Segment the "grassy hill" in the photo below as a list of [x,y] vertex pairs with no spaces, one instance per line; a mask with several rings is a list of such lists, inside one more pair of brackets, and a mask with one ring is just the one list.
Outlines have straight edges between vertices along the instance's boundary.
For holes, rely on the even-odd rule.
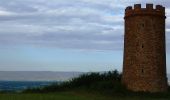
[[34,88],[25,90],[21,93],[1,93],[0,96],[0,100],[170,100],[170,91],[169,91],[165,93],[152,93],[134,92],[130,91],[125,88],[121,83],[121,75],[118,71],[114,70],[116,71],[111,71],[103,73],[90,73],[84,74],[76,78],[74,78],[68,81],[66,81],[62,83],[56,83],[52,85],[44,87],[38,88]]

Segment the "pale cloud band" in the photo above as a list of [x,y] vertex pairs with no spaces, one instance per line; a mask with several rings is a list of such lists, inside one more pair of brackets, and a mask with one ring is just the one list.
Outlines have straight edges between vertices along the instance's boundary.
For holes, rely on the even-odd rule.
[[[122,50],[123,46],[123,42],[124,22],[123,23],[124,10],[126,6],[132,5],[135,3],[141,3],[145,6],[145,3],[161,4],[166,7],[167,23],[167,37],[169,36],[170,31],[170,1],[166,0],[146,0],[145,2],[142,0],[122,0],[124,1],[116,0],[1,0],[0,3],[0,46],[2,47],[5,45],[36,45],[60,48],[82,49],[99,50]],[[167,47],[170,48],[170,41],[168,37],[167,40]]]

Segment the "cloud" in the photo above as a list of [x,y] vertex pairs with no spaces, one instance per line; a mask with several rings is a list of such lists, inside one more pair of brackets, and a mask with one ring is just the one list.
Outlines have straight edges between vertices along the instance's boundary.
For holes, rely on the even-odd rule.
[[[122,1],[116,0],[60,0],[49,0],[51,1],[43,0],[10,0],[12,1],[1,0],[0,3],[0,46],[16,44],[14,45],[30,45],[50,47],[63,48],[94,50],[122,50],[123,43],[124,25],[123,19],[124,13],[124,9],[126,6],[133,5],[133,3],[140,3],[145,4],[145,2],[141,0],[130,0],[132,1],[126,0]],[[158,3],[167,6],[167,33],[169,33],[170,26],[169,21],[170,20],[169,7],[170,2],[162,0],[152,0],[156,4]],[[147,0],[150,2],[151,0]]]

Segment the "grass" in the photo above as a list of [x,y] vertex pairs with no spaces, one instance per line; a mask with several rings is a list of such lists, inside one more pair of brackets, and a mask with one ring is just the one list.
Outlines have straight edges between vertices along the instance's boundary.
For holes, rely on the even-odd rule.
[[0,94],[0,100],[169,100],[169,98],[158,98],[148,97],[132,96],[115,96],[114,93],[112,97],[112,95],[106,95],[98,93],[95,92],[95,93],[84,91],[69,91],[65,92],[49,93],[28,93],[14,94],[16,93],[12,94]]
[[75,95],[74,94],[65,92],[66,93],[53,93],[41,94],[37,93],[31,94],[1,94],[0,96],[0,100],[88,100],[87,97]]
[[24,90],[22,93],[10,93],[8,92],[0,93],[0,100],[170,100],[170,88],[168,92],[164,93],[151,93],[137,92],[133,92],[126,89],[121,83],[121,75],[118,71],[114,70],[116,71],[111,71],[104,73],[92,73],[84,74],[76,78],[74,78],[68,81],[58,84],[57,83],[52,85],[41,88],[36,88]]

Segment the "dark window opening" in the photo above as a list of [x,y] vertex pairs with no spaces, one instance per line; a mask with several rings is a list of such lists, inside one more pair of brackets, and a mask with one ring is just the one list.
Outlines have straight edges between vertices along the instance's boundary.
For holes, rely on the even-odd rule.
[[142,23],[141,26],[144,27],[144,23]]
[[144,23],[139,23],[138,25],[140,28],[144,28],[145,26],[145,24]]
[[144,70],[142,69],[141,71],[143,75],[144,71]]
[[143,44],[142,47],[143,48],[144,48]]

